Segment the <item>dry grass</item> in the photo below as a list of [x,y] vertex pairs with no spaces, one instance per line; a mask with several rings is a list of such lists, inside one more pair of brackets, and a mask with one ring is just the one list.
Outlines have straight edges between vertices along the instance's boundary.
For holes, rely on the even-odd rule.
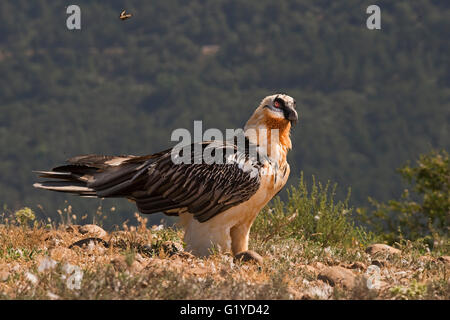
[[[407,242],[401,245],[402,255],[376,257],[366,254],[363,246],[358,245],[354,248],[324,247],[310,240],[289,238],[264,240],[253,236],[250,247],[264,257],[263,265],[244,264],[234,261],[230,255],[215,253],[207,258],[198,258],[174,247],[182,245],[182,232],[172,229],[147,228],[145,219],[139,218],[139,228],[126,226],[103,237],[110,245],[106,246],[93,242],[82,247],[69,248],[74,242],[90,237],[96,234],[81,234],[77,225],[47,226],[36,224],[32,227],[18,225],[10,222],[0,225],[0,298],[5,299],[449,299],[449,265],[433,253],[427,252],[423,246]],[[321,271],[328,266],[341,266],[351,271],[356,280],[354,288],[345,288],[338,285],[332,286],[319,279]],[[379,287],[372,289],[367,288],[367,269],[372,263],[380,266]],[[79,268],[80,273],[74,272],[74,268]]]

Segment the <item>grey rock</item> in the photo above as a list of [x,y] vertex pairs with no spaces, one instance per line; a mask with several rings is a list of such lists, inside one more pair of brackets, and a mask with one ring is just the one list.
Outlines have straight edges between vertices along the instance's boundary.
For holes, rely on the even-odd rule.
[[338,266],[334,266],[330,267],[327,267],[321,270],[319,274],[318,279],[323,281],[333,286],[341,286],[345,288],[350,290],[354,289],[357,284],[356,277],[353,272],[345,268]]
[[78,231],[82,234],[88,234],[96,236],[100,238],[106,237],[107,236],[107,232],[103,229],[100,227],[96,225],[89,224],[87,225],[81,226]]
[[401,250],[394,248],[385,244],[372,244],[374,245],[370,245],[366,250],[366,254],[367,253],[370,255],[375,255],[379,254],[386,255],[397,255],[401,254]]
[[235,260],[243,262],[251,262],[259,264],[262,264],[263,262],[263,258],[257,253],[251,250],[247,250],[239,253],[235,255]]

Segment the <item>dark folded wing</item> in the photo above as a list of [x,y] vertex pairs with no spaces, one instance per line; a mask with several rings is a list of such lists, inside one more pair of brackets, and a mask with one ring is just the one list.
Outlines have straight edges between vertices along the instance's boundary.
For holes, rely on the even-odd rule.
[[[246,150],[238,150],[236,143],[216,142],[209,141],[190,145],[190,149],[183,149],[180,155],[186,154],[191,163],[175,163],[171,157],[172,149],[148,156],[118,156],[86,155],[73,158],[68,160],[68,164],[55,168],[51,171],[43,171],[37,172],[44,178],[53,180],[36,183],[34,187],[55,191],[72,193],[87,197],[125,197],[136,201],[138,209],[143,213],[148,214],[158,212],[164,212],[168,214],[177,214],[181,212],[189,212],[200,222],[206,221],[218,214],[249,199],[260,187],[260,172],[262,165],[258,157],[252,154],[247,140]],[[195,145],[201,147],[201,156],[206,149],[211,154],[222,160],[211,163],[200,156],[195,152]]]
[[[173,212],[177,209],[191,213],[200,222],[206,221],[218,214],[249,199],[259,188],[261,163],[247,154],[237,152],[234,145],[208,144],[202,143],[203,150],[208,147],[215,148],[216,153],[221,148],[223,155],[223,163],[216,163],[208,164],[204,162],[196,164],[174,164],[169,153],[150,165],[142,175],[145,179],[144,193],[140,192],[135,193],[133,197],[142,213],[164,212],[169,211]],[[233,156],[226,157],[226,152],[228,148],[234,148]],[[194,155],[192,150],[192,160]]]

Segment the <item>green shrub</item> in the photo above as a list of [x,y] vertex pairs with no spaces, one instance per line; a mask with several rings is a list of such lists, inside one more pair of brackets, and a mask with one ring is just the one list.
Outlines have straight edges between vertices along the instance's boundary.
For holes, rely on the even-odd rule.
[[412,188],[404,190],[400,200],[391,200],[387,203],[381,203],[369,198],[375,209],[371,212],[361,208],[357,210],[361,221],[377,233],[383,236],[386,241],[390,242],[399,241],[405,238],[409,240],[430,239],[429,244],[448,243],[448,236],[450,217],[450,169],[449,154],[443,149],[420,156],[414,168],[407,164],[397,170]]
[[402,286],[397,286],[390,289],[390,291],[392,295],[395,299],[408,300],[415,299],[413,300],[419,299],[423,299],[427,292],[427,286],[424,284],[418,283],[417,280],[413,279],[410,284],[406,287]]
[[27,226],[29,223],[30,222],[35,220],[35,215],[32,209],[25,207],[15,212],[15,216],[20,225],[25,226]]
[[288,190],[288,199],[285,203],[278,197],[274,200],[273,205],[266,207],[258,216],[252,228],[253,236],[258,240],[267,241],[274,238],[291,238],[302,239],[304,238],[318,242],[325,246],[331,245],[344,246],[361,244],[365,244],[372,236],[372,234],[368,234],[361,228],[354,225],[351,218],[351,209],[348,204],[350,193],[350,189],[346,201],[340,201],[336,202],[334,198],[337,185],[335,183],[332,188],[329,181],[326,185],[316,182],[313,176],[311,191],[309,191],[303,177],[302,172],[298,187],[292,186]]

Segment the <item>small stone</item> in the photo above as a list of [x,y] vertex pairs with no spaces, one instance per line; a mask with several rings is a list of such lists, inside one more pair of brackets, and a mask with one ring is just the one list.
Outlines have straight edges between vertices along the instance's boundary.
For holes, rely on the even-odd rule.
[[334,266],[332,267],[327,267],[322,270],[319,274],[318,279],[328,283],[332,286],[341,286],[351,291],[356,285],[356,276],[349,270],[339,266]]
[[0,271],[0,282],[4,282],[8,280],[10,273],[7,271]]
[[401,254],[401,251],[398,249],[392,247],[385,244],[372,244],[374,245],[370,245],[366,250],[366,254],[367,253],[371,255],[381,254],[396,255]]
[[258,264],[262,264],[263,262],[263,258],[257,253],[251,250],[246,250],[248,251],[239,252],[241,253],[236,254],[235,258],[237,261],[248,262],[253,262]]
[[82,226],[79,228],[79,232],[82,234],[89,234],[97,237],[102,238],[107,236],[107,232],[100,227],[96,225],[89,224],[87,225]]

